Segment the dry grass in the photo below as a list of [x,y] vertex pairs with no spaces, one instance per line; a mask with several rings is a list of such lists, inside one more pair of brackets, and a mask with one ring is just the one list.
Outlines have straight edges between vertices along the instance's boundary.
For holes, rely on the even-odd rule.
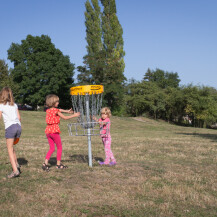
[[69,166],[68,170],[60,171],[55,169],[55,154],[51,160],[51,171],[47,173],[41,170],[41,165],[48,150],[48,144],[44,134],[45,124],[45,112],[21,112],[23,132],[21,142],[15,147],[23,172],[19,178],[11,180],[6,179],[6,174],[10,172],[11,168],[8,157],[5,142],[3,124],[0,124],[0,133],[3,137],[0,141],[1,148],[0,169],[0,216],[96,216],[169,216],[217,216],[217,186],[216,182],[217,154],[216,131],[213,130],[175,126],[164,122],[147,119],[140,119],[112,117],[112,150],[119,164],[115,167],[99,167],[96,160],[104,158],[104,151],[99,137],[92,137],[93,168],[89,168],[87,164],[87,137],[69,137],[67,130],[67,121],[61,121],[63,149],[63,163]]

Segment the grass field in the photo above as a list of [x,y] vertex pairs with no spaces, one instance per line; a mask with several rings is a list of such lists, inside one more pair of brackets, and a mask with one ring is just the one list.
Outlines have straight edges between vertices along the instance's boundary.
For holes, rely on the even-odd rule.
[[61,216],[105,216],[109,217],[116,216],[160,216],[164,217],[177,216],[217,216],[217,131],[213,130],[175,126],[164,122],[141,118],[140,119],[112,117],[112,149],[118,164],[114,167],[102,167],[98,165],[97,160],[104,159],[104,152],[100,137],[96,136],[92,138],[93,168],[89,168],[87,162],[88,156],[87,137],[69,137],[67,129],[67,121],[61,121],[61,135],[63,146],[62,162],[70,168],[63,170],[56,170],[55,165],[56,152],[52,157],[50,162],[51,166],[49,173],[42,171],[41,166],[49,147],[44,133],[45,125],[45,112],[33,112],[21,111],[23,133],[20,143],[16,145],[16,151],[19,162],[22,166],[22,173],[19,178],[8,180],[6,176],[11,170],[4,137],[3,122],[0,123],[0,145],[1,149],[0,166],[0,216],[44,216],[48,217]]

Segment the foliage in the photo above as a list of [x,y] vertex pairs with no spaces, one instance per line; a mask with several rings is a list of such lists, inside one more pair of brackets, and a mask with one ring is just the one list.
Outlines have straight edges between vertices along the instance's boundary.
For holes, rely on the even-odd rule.
[[124,45],[122,34],[123,36],[123,30],[121,26],[117,17],[116,5],[115,0],[100,0],[104,8],[102,16],[102,29],[103,45],[104,51],[106,55],[105,64],[103,74],[104,72],[105,96],[106,101],[108,105],[114,110],[119,110],[120,106],[123,101],[123,96],[124,92],[123,83],[125,79],[123,72],[124,72],[125,65],[123,57],[124,57],[125,53],[123,49],[123,43]]
[[77,70],[81,73],[78,76],[78,82],[81,84],[98,84],[103,82],[103,65],[104,59],[102,53],[103,46],[102,41],[101,17],[101,13],[99,4],[98,0],[92,0],[91,2],[87,0],[85,4],[86,9],[85,16],[86,35],[87,47],[86,45],[87,51],[87,55],[84,56],[84,60],[85,66],[79,66]]
[[183,92],[180,88],[169,87],[165,89],[166,101],[165,112],[165,116],[164,118],[169,121],[177,121],[180,123],[182,120],[182,118],[185,114],[184,107],[185,109],[185,98]]
[[144,82],[132,82],[134,83],[128,85],[127,90],[126,101],[127,111],[131,113],[134,116],[138,116],[144,114],[142,113],[147,113],[151,116],[152,116],[156,119],[162,117],[162,114],[165,110],[165,94],[155,83],[151,82],[147,82],[143,81]]
[[166,72],[162,70],[157,68],[155,71],[153,70],[148,69],[147,72],[146,72],[143,80],[146,81],[154,82],[160,87],[164,89],[164,88],[171,87],[177,88],[179,85],[180,80],[178,74],[179,73],[167,72]]
[[93,81],[92,76],[90,72],[87,68],[86,66],[78,66],[77,69],[78,72],[80,72],[77,76],[77,82],[78,80],[77,84],[82,85],[94,84],[93,83]]
[[144,81],[140,82],[133,80],[131,80],[126,87],[125,101],[126,103],[126,110],[129,115],[136,116],[147,114],[155,119],[160,118],[169,121],[176,122],[180,124],[183,120],[183,117],[186,116],[193,121],[193,126],[202,127],[207,126],[211,124],[216,122],[217,118],[217,92],[214,88],[208,87],[203,87],[190,85],[176,88],[170,86],[162,88],[157,81]]
[[203,87],[190,85],[183,89],[186,101],[186,103],[185,112],[191,116],[193,121],[194,126],[196,126],[203,127],[204,123],[209,124],[215,122],[217,119],[217,101],[216,99],[217,93],[216,89],[214,92],[213,88],[202,86]]
[[56,49],[49,36],[44,35],[33,37],[35,36],[28,35],[25,40],[20,41],[23,43],[19,44],[12,43],[8,51],[8,57],[14,64],[14,68],[11,73],[13,75],[13,79],[15,83],[19,84],[18,98],[21,103],[26,103],[35,106],[44,104],[45,96],[52,93],[57,94],[60,98],[60,105],[65,107],[68,101],[70,105],[69,89],[72,85],[73,81],[72,77],[74,73],[74,65],[70,63],[69,56],[64,56],[60,50]]
[[101,13],[98,0],[92,0],[91,2],[87,0],[85,5],[86,7],[85,17],[87,48],[87,54],[84,58],[84,62],[85,66],[79,66],[77,70],[81,73],[77,76],[79,84],[103,84],[105,88],[104,103],[111,108],[113,112],[118,113],[121,109],[123,102],[124,86],[123,86],[125,79],[123,72],[125,66],[123,58],[125,54],[123,47],[123,31],[121,26],[118,20],[116,12],[116,5],[115,0],[107,0],[101,1],[103,8],[103,12]]
[[4,87],[8,86],[9,87],[12,89],[14,97],[16,98],[19,87],[17,83],[16,85],[13,81],[13,78],[10,72],[10,70],[8,70],[8,66],[5,61],[0,59],[0,90]]

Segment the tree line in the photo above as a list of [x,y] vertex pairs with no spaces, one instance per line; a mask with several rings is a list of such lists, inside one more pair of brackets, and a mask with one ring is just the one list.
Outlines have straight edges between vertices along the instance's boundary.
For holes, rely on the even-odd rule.
[[148,69],[142,81],[136,81],[132,79],[126,84],[125,93],[125,110],[127,115],[136,116],[141,116],[143,115],[151,117],[155,119],[162,119],[171,122],[175,122],[181,124],[189,124],[196,127],[206,127],[216,122],[217,118],[217,91],[214,87],[200,86],[196,86],[191,84],[180,86],[180,80],[177,73],[169,72],[160,69],[152,70]]

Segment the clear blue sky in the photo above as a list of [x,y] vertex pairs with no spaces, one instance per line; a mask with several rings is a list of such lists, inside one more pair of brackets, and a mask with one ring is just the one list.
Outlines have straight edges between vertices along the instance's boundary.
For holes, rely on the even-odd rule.
[[[217,88],[217,83],[215,79],[217,74],[217,0],[116,0],[118,17],[124,31],[124,48],[126,53],[125,60],[125,75],[127,79],[134,78],[140,81],[143,77],[148,68],[154,70],[157,68],[170,72],[177,72],[181,80],[181,84],[207,85]],[[82,65],[83,57],[86,53],[85,27],[84,22],[85,0],[0,0],[1,5],[0,22],[1,33],[0,34],[0,59],[5,59],[10,67],[14,67],[7,58],[7,51],[12,43],[20,43],[29,34],[35,36],[39,36],[42,34],[49,35],[56,47],[62,51],[64,55],[69,55],[71,61],[75,66]]]

